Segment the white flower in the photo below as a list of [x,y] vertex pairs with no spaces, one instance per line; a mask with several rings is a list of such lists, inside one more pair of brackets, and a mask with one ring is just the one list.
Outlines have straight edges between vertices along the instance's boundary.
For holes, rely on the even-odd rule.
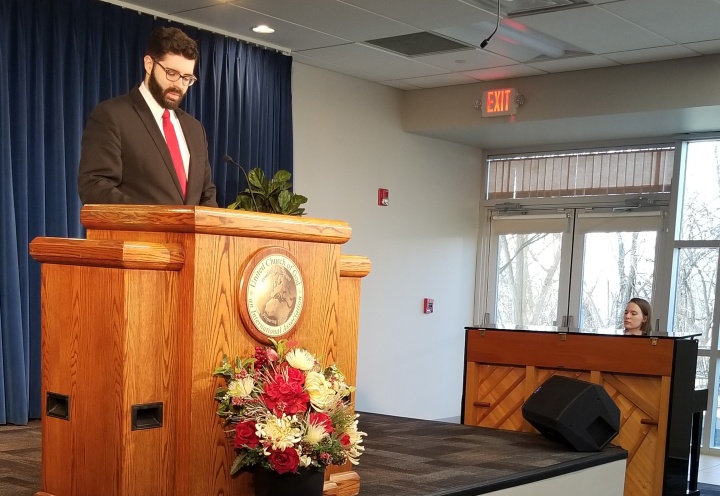
[[350,448],[347,453],[348,459],[353,465],[358,465],[359,461],[358,459],[364,450],[364,447],[360,444],[362,441],[362,436],[366,436],[368,434],[357,430],[358,421],[357,420],[358,415],[355,415],[356,420],[350,425],[348,427],[346,431],[350,438]]
[[314,356],[306,350],[301,348],[296,348],[289,351],[285,356],[286,361],[294,368],[304,371],[309,371],[315,366],[316,360]]
[[316,445],[325,437],[329,435],[326,431],[325,426],[308,423],[306,431],[303,440],[311,445]]
[[302,467],[310,467],[312,463],[312,458],[306,455],[300,455],[300,461],[299,465]]
[[324,412],[331,408],[337,403],[339,399],[333,389],[331,384],[327,381],[323,375],[317,372],[311,371],[306,375],[305,384],[305,388],[310,398],[311,403],[319,412]]
[[246,398],[250,396],[254,388],[255,384],[253,378],[249,376],[241,379],[234,380],[229,383],[227,392],[230,397],[235,398]]
[[298,425],[298,420],[296,416],[289,417],[285,415],[280,418],[273,415],[269,415],[264,422],[256,422],[256,428],[257,434],[276,450],[284,450],[293,446],[301,441],[302,435],[300,427]]

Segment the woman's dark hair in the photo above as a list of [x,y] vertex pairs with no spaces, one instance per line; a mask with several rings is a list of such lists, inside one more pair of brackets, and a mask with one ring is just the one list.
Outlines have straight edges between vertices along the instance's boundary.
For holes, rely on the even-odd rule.
[[162,59],[168,54],[172,54],[179,55],[191,60],[196,60],[199,54],[197,43],[178,28],[170,27],[158,27],[153,30],[149,37],[146,47],[146,54],[155,59]]
[[643,335],[648,335],[652,333],[652,307],[650,303],[646,300],[642,298],[633,298],[627,303],[635,303],[640,309],[644,318],[646,316],[646,320],[641,324],[640,329]]

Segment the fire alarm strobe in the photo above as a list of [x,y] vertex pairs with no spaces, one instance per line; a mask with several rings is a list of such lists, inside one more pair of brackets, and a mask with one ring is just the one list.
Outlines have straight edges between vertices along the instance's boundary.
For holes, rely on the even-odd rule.
[[388,206],[389,202],[389,193],[388,189],[379,188],[378,191],[378,205],[381,206]]
[[433,313],[433,308],[434,300],[429,298],[425,298],[424,300],[423,309],[424,313],[427,314]]

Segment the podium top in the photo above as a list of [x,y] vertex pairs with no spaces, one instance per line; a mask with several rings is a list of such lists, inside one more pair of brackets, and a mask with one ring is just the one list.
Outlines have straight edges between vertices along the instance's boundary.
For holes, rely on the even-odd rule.
[[292,240],[336,244],[345,244],[351,238],[351,229],[347,223],[343,221],[264,213],[251,212],[209,207],[191,206],[125,205],[88,204],[83,207],[80,215],[82,224],[89,230],[176,232],[185,233],[211,234],[263,238],[279,238]]

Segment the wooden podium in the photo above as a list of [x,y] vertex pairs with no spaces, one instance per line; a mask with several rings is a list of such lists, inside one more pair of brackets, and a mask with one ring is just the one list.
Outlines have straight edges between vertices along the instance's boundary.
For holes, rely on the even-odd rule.
[[[214,393],[219,384],[212,374],[224,354],[248,356],[259,343],[247,331],[240,317],[239,292],[244,269],[257,251],[276,246],[291,253],[304,279],[304,307],[291,337],[328,364],[337,363],[351,384],[355,384],[360,290],[361,278],[370,273],[368,258],[340,255],[340,246],[350,238],[351,229],[345,222],[233,211],[203,207],[86,205],[80,214],[89,239],[37,238],[30,244],[30,254],[42,264],[42,490],[41,494],[60,496],[114,495],[123,496],[164,495],[168,496],[253,495],[252,476],[229,477],[234,454],[215,409]],[[327,468],[325,495],[351,496],[359,493],[359,477],[348,466]]]

